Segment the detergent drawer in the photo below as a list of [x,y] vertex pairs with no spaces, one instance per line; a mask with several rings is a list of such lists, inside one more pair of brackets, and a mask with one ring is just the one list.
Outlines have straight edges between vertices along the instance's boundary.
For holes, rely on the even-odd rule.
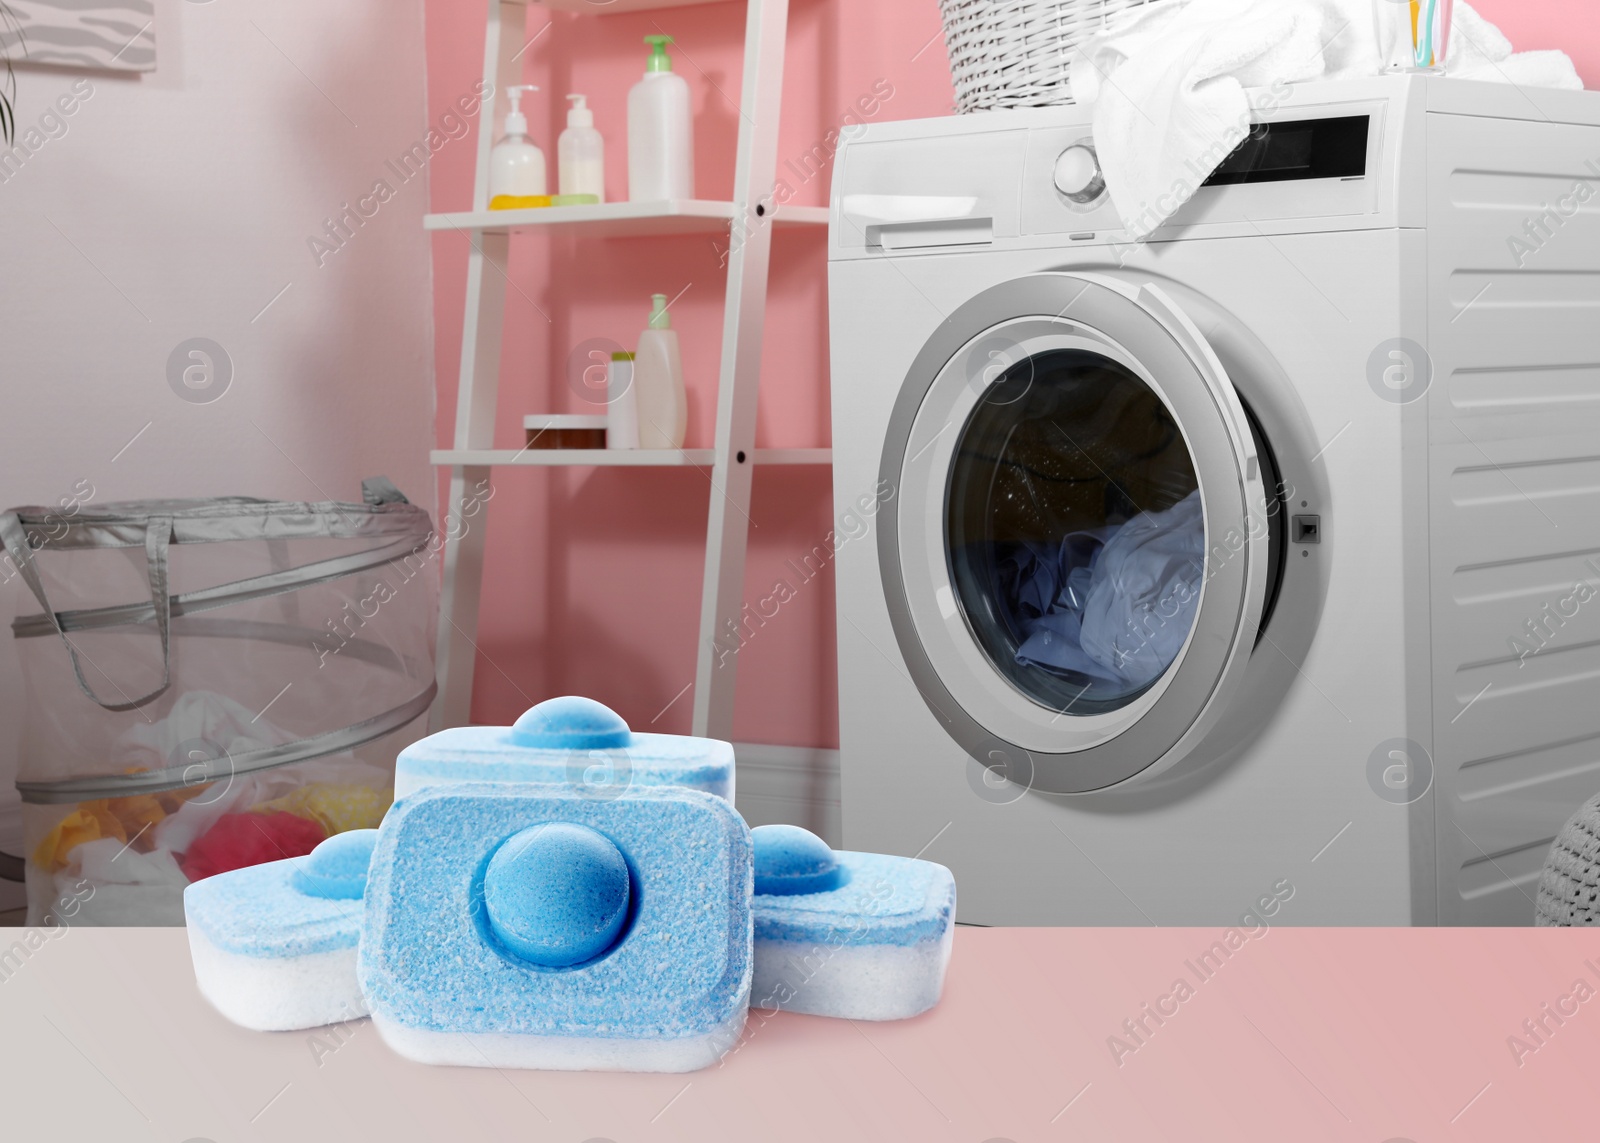
[[1013,129],[938,138],[863,139],[842,151],[844,168],[836,178],[830,223],[835,251],[907,251],[986,246],[1019,233],[1019,193],[1027,153],[1028,131]]

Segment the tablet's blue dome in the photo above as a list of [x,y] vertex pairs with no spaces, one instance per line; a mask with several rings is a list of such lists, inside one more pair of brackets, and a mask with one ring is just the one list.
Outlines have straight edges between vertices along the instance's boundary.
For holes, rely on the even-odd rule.
[[629,868],[620,850],[608,837],[584,825],[557,822],[527,827],[506,840],[491,858],[484,876],[484,901],[490,928],[505,949],[530,963],[548,968],[566,968],[589,961],[608,951],[616,942],[628,914],[631,895]]
[[578,696],[564,696],[541,702],[520,716],[513,726],[511,736],[516,745],[547,749],[586,750],[628,747],[631,737],[629,727],[619,715],[599,702]]
[[802,828],[790,825],[764,825],[751,830],[754,849],[754,892],[759,895],[796,895],[831,891],[843,884],[843,874],[832,850],[821,838]]
[[292,881],[296,889],[309,896],[330,899],[360,899],[364,893],[371,859],[378,833],[377,829],[359,829],[337,834],[324,840],[293,869]]

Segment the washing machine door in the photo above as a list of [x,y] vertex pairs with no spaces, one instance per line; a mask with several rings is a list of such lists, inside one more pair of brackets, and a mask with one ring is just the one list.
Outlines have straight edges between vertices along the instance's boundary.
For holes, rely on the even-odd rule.
[[1084,273],[1047,273],[1014,280],[982,293],[948,317],[915,360],[891,416],[880,476],[896,494],[895,510],[880,512],[879,554],[889,612],[908,671],[932,712],[976,761],[1016,784],[1054,793],[1084,793],[1147,778],[1176,765],[1200,741],[1237,687],[1261,624],[1269,567],[1269,498],[1247,415],[1223,367],[1195,324],[1154,284],[1140,286]]

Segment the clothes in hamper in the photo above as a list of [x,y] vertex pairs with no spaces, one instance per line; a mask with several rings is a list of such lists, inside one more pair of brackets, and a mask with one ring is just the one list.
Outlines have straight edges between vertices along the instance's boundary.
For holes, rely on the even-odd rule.
[[204,787],[191,787],[148,795],[138,795],[90,800],[81,803],[56,825],[36,847],[33,856],[33,863],[51,874],[67,865],[73,850],[83,843],[104,838],[114,839],[141,854],[154,848],[153,827],[178,810],[185,802],[201,793]]
[[269,813],[280,810],[319,823],[329,836],[353,830],[377,828],[390,804],[389,791],[369,786],[313,782],[280,797],[251,806],[251,813]]
[[328,836],[317,822],[284,811],[225,815],[182,856],[181,867],[185,876],[194,881],[239,868],[308,854]]
[[181,891],[188,882],[172,853],[160,849],[142,853],[111,836],[78,844],[71,852],[71,861],[56,872],[49,883],[51,896],[45,911],[59,924],[98,926],[137,925],[179,925],[183,923]]
[[[301,768],[269,769],[154,793],[91,800],[80,803],[50,830],[32,851],[32,864],[51,876],[73,865],[76,847],[105,837],[138,853],[160,851],[183,856],[227,815],[251,811],[262,813],[285,811],[320,825],[323,835],[377,826],[390,801],[389,773],[346,754],[319,759],[315,773],[323,780],[306,784]],[[207,743],[232,755],[287,741],[292,737],[224,695],[201,691],[182,696],[164,720],[131,728],[117,742],[115,761],[120,772],[131,774],[169,767],[186,744]],[[268,850],[262,860],[275,860],[283,855]]]

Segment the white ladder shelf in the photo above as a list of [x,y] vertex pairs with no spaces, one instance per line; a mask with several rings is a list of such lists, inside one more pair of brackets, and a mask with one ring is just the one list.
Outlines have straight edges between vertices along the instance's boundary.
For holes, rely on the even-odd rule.
[[[693,708],[693,734],[731,740],[738,655],[718,655],[717,634],[737,631],[741,620],[753,464],[830,464],[830,449],[755,449],[754,441],[772,228],[776,226],[826,226],[827,210],[815,207],[774,208],[769,196],[775,181],[788,0],[747,0],[744,61],[734,189],[730,202],[690,200],[488,211],[489,155],[504,118],[504,87],[520,82],[529,0],[489,0],[484,75],[496,96],[480,117],[472,210],[426,216],[426,229],[463,232],[470,242],[454,446],[431,454],[433,464],[451,468],[447,519],[463,521],[480,512],[480,493],[493,467],[710,465],[709,513]],[[510,450],[493,448],[510,233],[537,228],[596,238],[701,233],[730,235],[714,444],[711,449],[649,450]],[[437,653],[438,696],[430,715],[431,731],[469,722],[479,616],[486,527],[458,527],[447,534]],[[546,8],[606,14],[711,0],[615,0],[603,6],[584,0],[545,0]]]

